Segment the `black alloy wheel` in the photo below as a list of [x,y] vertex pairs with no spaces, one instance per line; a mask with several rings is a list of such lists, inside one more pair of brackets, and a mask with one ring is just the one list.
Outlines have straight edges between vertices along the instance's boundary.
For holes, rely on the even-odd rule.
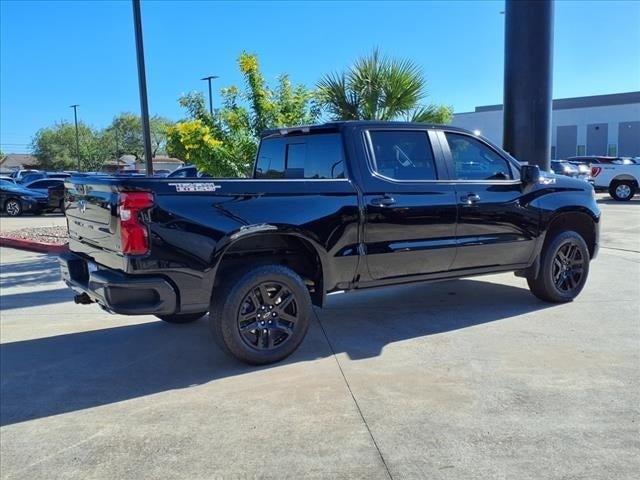
[[574,240],[568,240],[559,247],[554,258],[552,270],[553,280],[555,287],[560,291],[569,294],[580,285],[583,277],[585,259],[579,246]]
[[223,350],[238,359],[249,364],[262,365],[279,361],[287,357],[297,349],[306,335],[313,313],[312,304],[309,290],[302,278],[293,270],[283,265],[268,264],[249,267],[230,274],[223,274],[221,283],[213,292],[210,308],[209,323],[214,340]]
[[248,346],[260,350],[267,350],[275,348],[284,344],[292,337],[298,320],[298,308],[295,294],[288,287],[281,283],[273,281],[266,281],[258,284],[251,288],[242,301],[237,318],[237,324],[242,339]]
[[575,231],[564,231],[555,234],[546,241],[540,256],[540,265],[535,276],[527,276],[527,282],[532,294],[545,301],[555,303],[571,302],[581,292],[588,278],[590,259],[590,253],[584,238]]

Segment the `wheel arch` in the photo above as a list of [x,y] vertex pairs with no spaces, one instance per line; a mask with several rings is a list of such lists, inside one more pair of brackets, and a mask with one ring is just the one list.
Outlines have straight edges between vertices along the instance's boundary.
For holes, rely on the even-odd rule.
[[635,186],[637,189],[639,185],[638,179],[633,176],[633,175],[624,173],[626,174],[620,174],[616,176],[611,180],[611,184],[613,184],[617,182],[628,181],[632,182]]
[[[249,261],[253,265],[275,263],[289,267],[299,275],[308,287],[314,305],[322,306],[325,298],[325,288],[328,271],[327,254],[319,243],[299,229],[289,228],[258,228],[252,231],[246,227],[238,231],[231,233],[217,244],[223,246],[217,249],[212,258],[214,292],[216,287],[222,281],[237,270],[245,267]],[[249,233],[240,233],[244,230]]]
[[544,247],[558,233],[562,231],[574,231],[580,234],[585,241],[589,250],[590,258],[594,258],[597,254],[599,237],[598,233],[598,228],[599,218],[594,216],[592,212],[587,209],[572,210],[563,210],[556,213],[550,218],[547,224],[545,235]]

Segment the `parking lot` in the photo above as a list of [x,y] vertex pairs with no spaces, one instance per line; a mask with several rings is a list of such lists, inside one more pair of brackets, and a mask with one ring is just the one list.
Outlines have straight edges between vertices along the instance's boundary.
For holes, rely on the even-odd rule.
[[[530,295],[524,279],[505,274],[439,283],[414,285],[330,296],[327,308],[318,311],[305,342],[287,361],[267,367],[248,367],[222,354],[210,339],[206,318],[188,325],[170,325],[151,317],[128,317],[106,314],[96,306],[74,305],[71,291],[59,280],[56,257],[5,248],[1,249],[1,338],[0,467],[2,479],[97,478],[395,478],[531,478],[632,479],[640,469],[640,197],[626,204],[599,196],[603,217],[601,249],[585,289],[574,303],[550,306]],[[27,226],[65,223],[61,215],[0,219],[1,231]]]

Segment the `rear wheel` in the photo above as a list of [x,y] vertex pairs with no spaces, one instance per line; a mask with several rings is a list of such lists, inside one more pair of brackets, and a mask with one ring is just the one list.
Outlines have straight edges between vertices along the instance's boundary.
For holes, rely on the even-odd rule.
[[278,265],[263,265],[245,271],[227,282],[214,292],[210,310],[210,327],[215,340],[224,350],[244,362],[255,365],[272,363],[284,359],[297,349],[307,332],[312,312],[312,306],[309,292],[302,279],[291,269]]
[[625,180],[621,181],[612,182],[609,189],[610,196],[614,199],[618,201],[629,201],[635,195],[637,187],[632,181]]
[[571,231],[565,231],[558,234],[546,244],[542,251],[540,267],[537,277],[527,277],[528,286],[533,294],[544,301],[559,303],[572,301],[581,291],[585,284],[588,276],[590,258],[588,249],[584,240],[578,233]]
[[180,324],[189,323],[199,319],[204,316],[207,312],[199,312],[197,313],[182,314],[166,315],[155,315],[160,319],[169,323]]
[[15,217],[22,215],[23,208],[20,200],[12,198],[6,201],[5,206],[5,210],[7,215]]

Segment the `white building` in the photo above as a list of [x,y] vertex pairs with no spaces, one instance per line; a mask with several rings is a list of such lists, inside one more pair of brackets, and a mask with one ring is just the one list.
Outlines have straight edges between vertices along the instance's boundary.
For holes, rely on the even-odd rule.
[[[576,155],[640,156],[640,91],[633,92],[553,100],[552,125],[552,140],[551,159],[561,159]],[[451,124],[471,130],[479,130],[481,134],[498,145],[502,145],[503,135],[503,105],[477,106],[473,112],[455,114]]]

